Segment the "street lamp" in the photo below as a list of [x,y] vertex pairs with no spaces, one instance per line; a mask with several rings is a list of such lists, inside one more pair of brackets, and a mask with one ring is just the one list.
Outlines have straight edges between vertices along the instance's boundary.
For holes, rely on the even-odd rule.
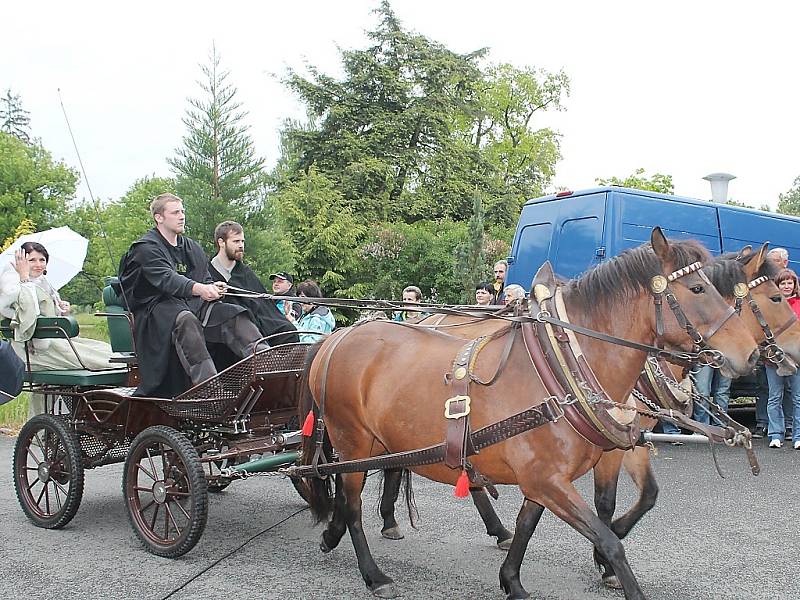
[[719,203],[726,203],[728,199],[728,183],[737,177],[728,173],[717,172],[719,173],[712,173],[702,178],[709,181],[711,185],[712,201]]

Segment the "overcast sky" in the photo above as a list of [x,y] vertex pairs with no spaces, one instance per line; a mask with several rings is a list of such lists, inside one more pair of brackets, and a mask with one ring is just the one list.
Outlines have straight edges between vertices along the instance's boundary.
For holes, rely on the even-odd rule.
[[[787,191],[800,173],[800,118],[800,70],[797,40],[800,4],[671,0],[667,2],[539,2],[395,0],[392,6],[405,25],[461,53],[488,46],[490,61],[566,71],[573,86],[564,111],[541,118],[535,126],[550,126],[562,133],[562,155],[553,186],[575,190],[595,186],[595,177],[626,176],[639,167],[673,176],[677,194],[703,198],[711,197],[704,175],[721,170],[738,176],[730,185],[730,197],[754,205],[776,205],[779,193]],[[339,73],[338,48],[362,48],[367,44],[364,32],[377,22],[371,11],[378,3],[364,0],[271,2],[149,2],[48,2],[16,0],[4,3],[0,18],[0,89],[18,92],[31,116],[32,131],[56,157],[77,168],[78,163],[61,110],[57,89],[61,92],[95,197],[117,199],[142,175],[170,175],[166,160],[180,143],[187,97],[198,95],[199,70],[214,41],[248,114],[257,150],[271,167],[277,159],[279,126],[286,117],[303,117],[303,107],[278,82],[287,67],[302,68],[305,60],[332,74]],[[89,197],[83,182],[77,196]]]

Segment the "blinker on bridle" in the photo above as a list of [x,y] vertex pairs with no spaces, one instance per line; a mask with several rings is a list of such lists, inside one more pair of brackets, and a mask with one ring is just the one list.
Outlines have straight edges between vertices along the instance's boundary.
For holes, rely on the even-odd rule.
[[709,345],[706,340],[710,339],[727,321],[736,311],[730,305],[717,321],[711,325],[705,333],[701,333],[691,322],[685,314],[669,285],[670,284],[687,275],[697,272],[699,276],[707,285],[712,286],[711,282],[702,270],[702,263],[698,261],[675,271],[666,276],[657,275],[652,278],[650,286],[654,301],[656,316],[656,322],[657,346],[663,347],[662,339],[664,331],[662,303],[665,298],[680,327],[684,329],[698,350],[697,354],[699,362],[717,368],[723,366],[725,359],[723,354]]

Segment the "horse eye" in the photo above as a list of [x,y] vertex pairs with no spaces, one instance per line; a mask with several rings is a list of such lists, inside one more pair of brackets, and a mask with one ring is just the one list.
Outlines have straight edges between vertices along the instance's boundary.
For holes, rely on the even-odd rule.
[[693,294],[699,294],[704,293],[704,287],[700,285],[696,285],[689,288]]
[[775,303],[780,303],[782,298],[782,296],[780,295],[775,295],[771,297],[770,296],[770,300]]

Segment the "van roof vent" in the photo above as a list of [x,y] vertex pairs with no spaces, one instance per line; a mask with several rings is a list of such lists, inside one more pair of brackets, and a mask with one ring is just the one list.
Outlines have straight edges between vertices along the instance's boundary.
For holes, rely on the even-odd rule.
[[718,172],[707,175],[703,179],[710,182],[712,196],[711,201],[719,203],[726,203],[728,200],[728,183],[737,177],[728,173]]

